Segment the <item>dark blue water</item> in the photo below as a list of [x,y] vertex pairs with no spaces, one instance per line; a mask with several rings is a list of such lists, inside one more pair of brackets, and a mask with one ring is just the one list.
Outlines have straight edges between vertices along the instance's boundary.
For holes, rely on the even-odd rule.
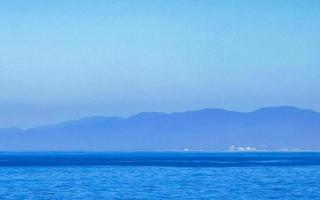
[[291,199],[320,199],[320,153],[314,152],[294,152],[282,153],[278,152],[250,153],[202,152],[126,152],[82,153],[78,152],[68,153],[11,153],[1,152],[0,157],[0,199],[116,199],[205,199]]

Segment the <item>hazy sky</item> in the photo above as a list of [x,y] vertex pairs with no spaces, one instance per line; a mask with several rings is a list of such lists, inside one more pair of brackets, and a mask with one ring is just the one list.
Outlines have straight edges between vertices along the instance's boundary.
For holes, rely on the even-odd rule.
[[216,107],[241,111],[250,111],[264,106],[291,105],[320,111],[320,1],[295,0],[282,1],[278,0],[252,1],[201,1],[197,0],[165,1],[96,1],[69,1],[25,1],[1,0],[0,8],[0,127],[15,126],[25,127],[95,115],[107,115],[126,116],[143,111],[181,111],[212,107]]

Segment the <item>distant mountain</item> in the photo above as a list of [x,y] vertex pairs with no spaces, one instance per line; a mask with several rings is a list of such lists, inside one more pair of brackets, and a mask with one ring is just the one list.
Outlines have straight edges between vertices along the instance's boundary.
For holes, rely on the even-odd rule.
[[8,128],[6,128],[0,129],[0,134],[12,134],[19,133],[23,132],[23,130],[18,128],[12,127]]
[[222,109],[208,109],[178,113],[165,113],[151,112],[141,113],[128,118],[106,117],[92,117],[56,124],[32,128],[24,131],[12,128],[8,129],[0,129],[0,150],[179,150],[187,148],[191,150],[218,150],[227,149],[230,145],[241,146],[249,146],[264,149],[277,149],[290,148],[313,149],[320,149],[320,114],[311,110],[305,110],[292,107],[269,107],[250,112],[244,113],[231,111],[227,111]]

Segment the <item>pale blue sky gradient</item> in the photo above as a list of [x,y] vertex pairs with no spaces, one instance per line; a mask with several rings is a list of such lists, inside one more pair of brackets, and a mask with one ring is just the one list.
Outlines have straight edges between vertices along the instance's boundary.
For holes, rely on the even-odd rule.
[[242,111],[248,111],[265,106],[291,105],[320,111],[320,1],[315,0],[297,1],[292,0],[238,1],[181,1],[69,1],[16,1],[8,0],[0,2],[0,127],[13,126],[28,127],[41,124],[95,115],[107,115],[126,116],[143,111],[158,111],[171,112],[213,107]]

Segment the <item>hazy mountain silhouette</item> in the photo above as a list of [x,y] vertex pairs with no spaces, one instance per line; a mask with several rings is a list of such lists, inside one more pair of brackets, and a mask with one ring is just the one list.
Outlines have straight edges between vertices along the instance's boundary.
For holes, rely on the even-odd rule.
[[311,110],[305,110],[292,107],[269,107],[250,112],[244,113],[231,111],[227,111],[222,109],[206,109],[195,111],[191,111],[180,113],[169,113],[147,112],[138,114],[128,118],[106,117],[92,117],[24,130],[12,128],[6,129],[0,129],[0,150],[180,150],[185,148],[197,150],[204,150],[227,149],[230,145],[243,146],[251,146],[259,148],[275,149],[288,148],[315,149],[320,149],[320,114]]

